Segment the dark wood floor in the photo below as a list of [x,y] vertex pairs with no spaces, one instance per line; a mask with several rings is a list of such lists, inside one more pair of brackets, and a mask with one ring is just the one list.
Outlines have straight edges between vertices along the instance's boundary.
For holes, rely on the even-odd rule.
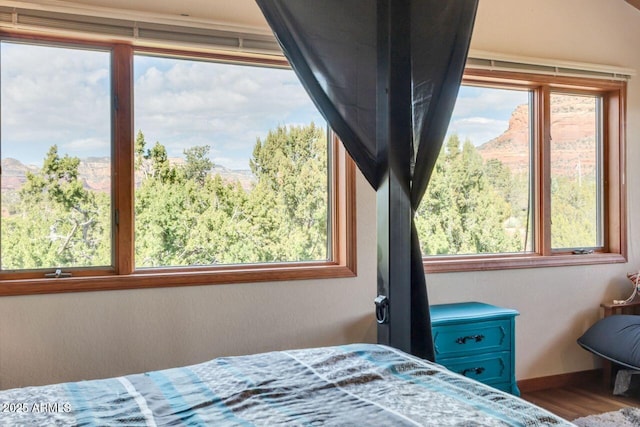
[[551,389],[540,391],[523,393],[522,398],[546,409],[566,419],[571,420],[589,415],[618,410],[625,407],[631,406],[640,407],[640,395],[629,397],[613,396],[611,389],[605,389],[601,384],[586,384],[584,385]]

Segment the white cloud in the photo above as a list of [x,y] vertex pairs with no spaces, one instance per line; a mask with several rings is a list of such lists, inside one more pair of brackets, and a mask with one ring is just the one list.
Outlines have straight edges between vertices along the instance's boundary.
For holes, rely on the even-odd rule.
[[485,115],[491,118],[498,118],[504,120],[508,120],[508,118],[516,106],[528,103],[529,95],[528,91],[503,89],[483,88],[463,86],[460,91],[453,114],[454,117],[469,117],[474,116],[479,117]]
[[508,127],[508,121],[491,119],[486,117],[471,117],[452,121],[449,127],[448,134],[457,134],[461,141],[469,140],[476,146],[480,145],[502,134]]
[[[281,125],[315,123],[324,122],[292,71],[270,68],[135,56],[135,111],[136,129],[143,129],[149,146],[158,141],[166,146],[170,156],[181,156],[184,149],[196,145],[210,145],[212,161],[227,167],[245,169],[257,138],[263,139],[269,130]],[[109,79],[110,60],[108,52],[26,45],[3,42],[1,75],[2,93],[2,152],[4,157],[16,157],[28,163],[40,163],[50,145],[57,144],[61,152],[79,156],[108,155],[111,137]],[[479,145],[499,135],[507,128],[510,115],[517,105],[528,102],[528,93],[524,91],[463,87],[460,92],[448,131]]]
[[110,142],[108,139],[90,138],[86,138],[84,139],[76,139],[64,144],[60,146],[62,152],[77,153],[76,155],[84,155],[81,153],[88,153],[92,156],[98,155],[103,156],[109,156],[111,151],[110,146]]
[[[292,71],[279,69],[137,56],[134,62],[135,84],[135,127],[143,131],[149,147],[157,141],[166,146],[170,156],[181,156],[184,149],[196,145],[210,145],[218,163],[227,167],[246,168],[257,138],[264,138],[269,130],[281,125],[315,122],[320,123],[322,119]],[[108,155],[111,137],[110,90],[110,57],[108,52],[26,45],[3,42],[1,75],[2,93],[2,157],[15,157],[27,163],[40,163],[49,147],[56,143],[61,153],[83,157]]]
[[108,79],[110,64],[108,52],[86,51],[75,49],[35,46],[2,42],[2,91],[2,149],[4,157],[16,157],[28,163],[40,163],[50,146],[56,144],[61,147],[81,139],[110,139],[110,99]]
[[275,69],[191,61],[138,57],[135,64],[140,67],[135,84],[136,116],[136,128],[142,129],[148,142],[159,141],[166,146],[170,156],[180,155],[184,148],[195,145],[210,145],[213,151],[222,153],[216,163],[235,168],[239,165],[246,169],[256,138],[264,138],[270,129],[290,123],[307,123],[311,121],[320,121],[320,117],[292,71]]

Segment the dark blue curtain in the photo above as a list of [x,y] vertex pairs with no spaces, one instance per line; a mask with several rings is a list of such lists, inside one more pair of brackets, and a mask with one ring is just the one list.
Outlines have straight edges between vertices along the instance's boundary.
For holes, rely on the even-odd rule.
[[[427,293],[419,241],[413,220],[413,215],[424,194],[446,132],[463,73],[477,7],[477,0],[256,0],[278,40],[289,62],[320,111],[337,134],[369,183],[376,189],[389,171],[387,144],[409,144],[411,156],[402,179],[408,181],[401,186],[408,189],[411,209],[411,233],[404,243],[411,247],[411,283],[392,283],[388,286],[410,286],[411,306],[402,308],[411,312],[411,342],[401,348],[420,357],[434,360]],[[405,111],[410,117],[412,132],[407,141],[392,141],[381,136],[377,124],[380,120],[379,102],[389,95],[380,89],[380,76],[388,75],[382,67],[394,67],[393,61],[379,61],[383,49],[393,52],[397,43],[398,52],[406,52],[409,65],[405,79],[411,94],[410,105],[397,105],[385,110],[389,120],[396,120],[395,111]],[[406,37],[389,37],[389,27],[402,28]]]

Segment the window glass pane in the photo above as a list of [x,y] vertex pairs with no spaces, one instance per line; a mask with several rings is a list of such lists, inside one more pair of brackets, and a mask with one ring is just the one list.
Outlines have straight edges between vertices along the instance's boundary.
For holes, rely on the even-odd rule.
[[533,250],[531,192],[531,132],[529,98],[529,91],[463,86],[460,90],[447,135],[433,173],[425,196],[417,213],[416,222],[424,255],[484,254],[526,252]]
[[551,93],[551,212],[552,248],[572,248],[597,247],[602,245],[601,214],[601,187],[599,131],[600,127],[599,98],[592,96],[581,96]]
[[72,48],[30,45],[3,41],[1,45],[0,101],[1,105],[1,203],[2,207],[0,252],[2,269],[9,270],[111,265],[111,167],[110,56],[108,52]]
[[137,132],[135,150],[136,185],[135,196],[135,267],[153,267],[328,260],[328,182],[326,125],[291,70],[136,55],[134,59],[135,81],[135,127]]

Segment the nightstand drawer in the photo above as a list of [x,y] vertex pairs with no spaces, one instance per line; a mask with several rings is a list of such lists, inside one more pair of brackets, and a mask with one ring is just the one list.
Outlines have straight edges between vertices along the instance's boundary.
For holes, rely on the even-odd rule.
[[440,359],[469,355],[476,355],[480,353],[508,351],[511,349],[511,320],[506,319],[462,324],[455,324],[433,327],[433,335],[436,359],[440,363]]
[[511,365],[511,353],[508,351],[498,353],[494,353],[438,360],[439,363],[445,366],[452,371],[472,379],[491,385],[491,383],[506,383],[511,381],[512,368]]

